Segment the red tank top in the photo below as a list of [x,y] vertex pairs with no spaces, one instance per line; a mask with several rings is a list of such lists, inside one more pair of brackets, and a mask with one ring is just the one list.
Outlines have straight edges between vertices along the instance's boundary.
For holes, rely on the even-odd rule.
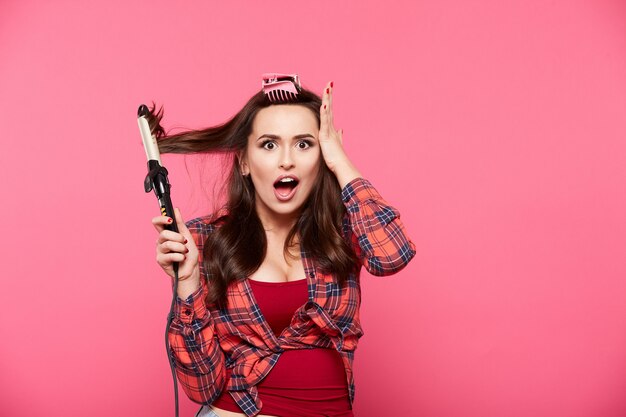
[[[343,363],[338,352],[334,349],[315,348],[290,350],[283,352],[270,372],[257,386],[263,406],[260,413],[282,417],[311,417],[315,416],[354,417],[350,407],[347,382]],[[294,313],[300,306],[308,301],[307,278],[294,281],[277,283],[249,280],[255,298],[263,315],[273,331],[278,337],[290,323]],[[213,403],[216,407],[235,412],[243,412],[226,390]],[[230,371],[227,372],[227,381],[230,377]]]

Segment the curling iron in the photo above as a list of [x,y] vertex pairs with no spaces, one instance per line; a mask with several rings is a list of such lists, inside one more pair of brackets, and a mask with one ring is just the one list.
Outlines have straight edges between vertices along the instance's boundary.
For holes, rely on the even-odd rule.
[[[173,218],[172,223],[165,225],[165,229],[179,233],[170,196],[170,184],[167,176],[168,172],[161,162],[159,149],[157,144],[155,135],[153,135],[146,117],[150,112],[147,106],[143,104],[138,108],[138,122],[139,128],[147,158],[148,172],[144,181],[144,189],[147,194],[153,189],[159,203],[161,214]],[[174,383],[175,407],[175,413],[176,417],[179,415],[177,382],[174,365],[174,358],[170,348],[168,336],[169,331],[174,315],[174,307],[177,296],[178,276],[178,262],[173,262],[173,268],[175,276],[173,286],[173,296],[170,309],[167,318],[167,323],[165,333],[165,339],[166,349]]]

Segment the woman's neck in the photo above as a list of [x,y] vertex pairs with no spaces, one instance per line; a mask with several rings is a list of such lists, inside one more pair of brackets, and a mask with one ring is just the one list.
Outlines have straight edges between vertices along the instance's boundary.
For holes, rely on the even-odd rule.
[[282,218],[274,217],[270,219],[262,219],[261,217],[261,222],[266,233],[271,234],[277,237],[286,237],[297,221],[297,218]]
[[265,210],[261,211],[257,208],[257,214],[262,224],[264,229],[267,233],[271,233],[276,236],[281,236],[286,237],[289,232],[297,222],[301,212],[296,212],[283,214],[269,213]]

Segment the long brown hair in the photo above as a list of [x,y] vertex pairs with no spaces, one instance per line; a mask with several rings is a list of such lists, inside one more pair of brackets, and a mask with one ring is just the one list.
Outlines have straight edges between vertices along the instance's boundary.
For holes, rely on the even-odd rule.
[[[267,243],[265,232],[255,209],[255,189],[249,176],[243,176],[239,168],[239,155],[246,150],[254,119],[259,110],[272,105],[263,92],[259,90],[234,117],[222,124],[200,130],[190,130],[168,136],[160,124],[163,114],[163,107],[156,113],[154,104],[148,119],[151,129],[155,133],[160,152],[184,154],[197,153],[219,153],[229,156],[230,173],[227,179],[227,198],[225,214],[212,220],[220,225],[205,240],[203,252],[203,266],[210,283],[210,290],[206,300],[209,305],[215,303],[221,308],[227,305],[226,290],[230,283],[242,277],[248,277],[260,267],[266,255]],[[288,249],[294,246],[294,240],[297,236],[299,242],[313,257],[323,273],[333,274],[340,286],[344,285],[350,273],[356,272],[358,261],[354,252],[342,236],[343,220],[346,210],[341,198],[341,189],[335,176],[322,160],[317,179],[296,223],[289,232],[284,245],[283,254],[294,258]],[[320,127],[319,110],[322,102],[321,97],[303,87],[295,102],[289,104],[304,106],[314,114]]]

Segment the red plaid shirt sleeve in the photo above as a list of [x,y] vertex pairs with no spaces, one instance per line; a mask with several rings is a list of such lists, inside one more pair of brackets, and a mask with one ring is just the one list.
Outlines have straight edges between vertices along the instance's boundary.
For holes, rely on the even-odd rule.
[[404,226],[400,219],[400,214],[398,210],[387,203],[369,181],[359,176],[346,184],[342,190],[342,199],[347,210],[347,218],[344,224],[344,230],[357,255],[368,272],[376,276],[385,276],[395,274],[405,267],[416,254],[415,244],[407,237]]
[[[177,297],[174,310],[174,317],[168,335],[171,350],[170,354],[173,355],[177,377],[184,391],[192,401],[203,404],[211,404],[221,393],[226,383],[225,357],[218,341],[212,315],[205,303],[205,297],[207,290],[205,279],[200,279],[200,288],[183,300]],[[187,224],[201,255],[204,241],[208,231],[206,225],[192,221]],[[200,266],[203,260],[199,258]]]

